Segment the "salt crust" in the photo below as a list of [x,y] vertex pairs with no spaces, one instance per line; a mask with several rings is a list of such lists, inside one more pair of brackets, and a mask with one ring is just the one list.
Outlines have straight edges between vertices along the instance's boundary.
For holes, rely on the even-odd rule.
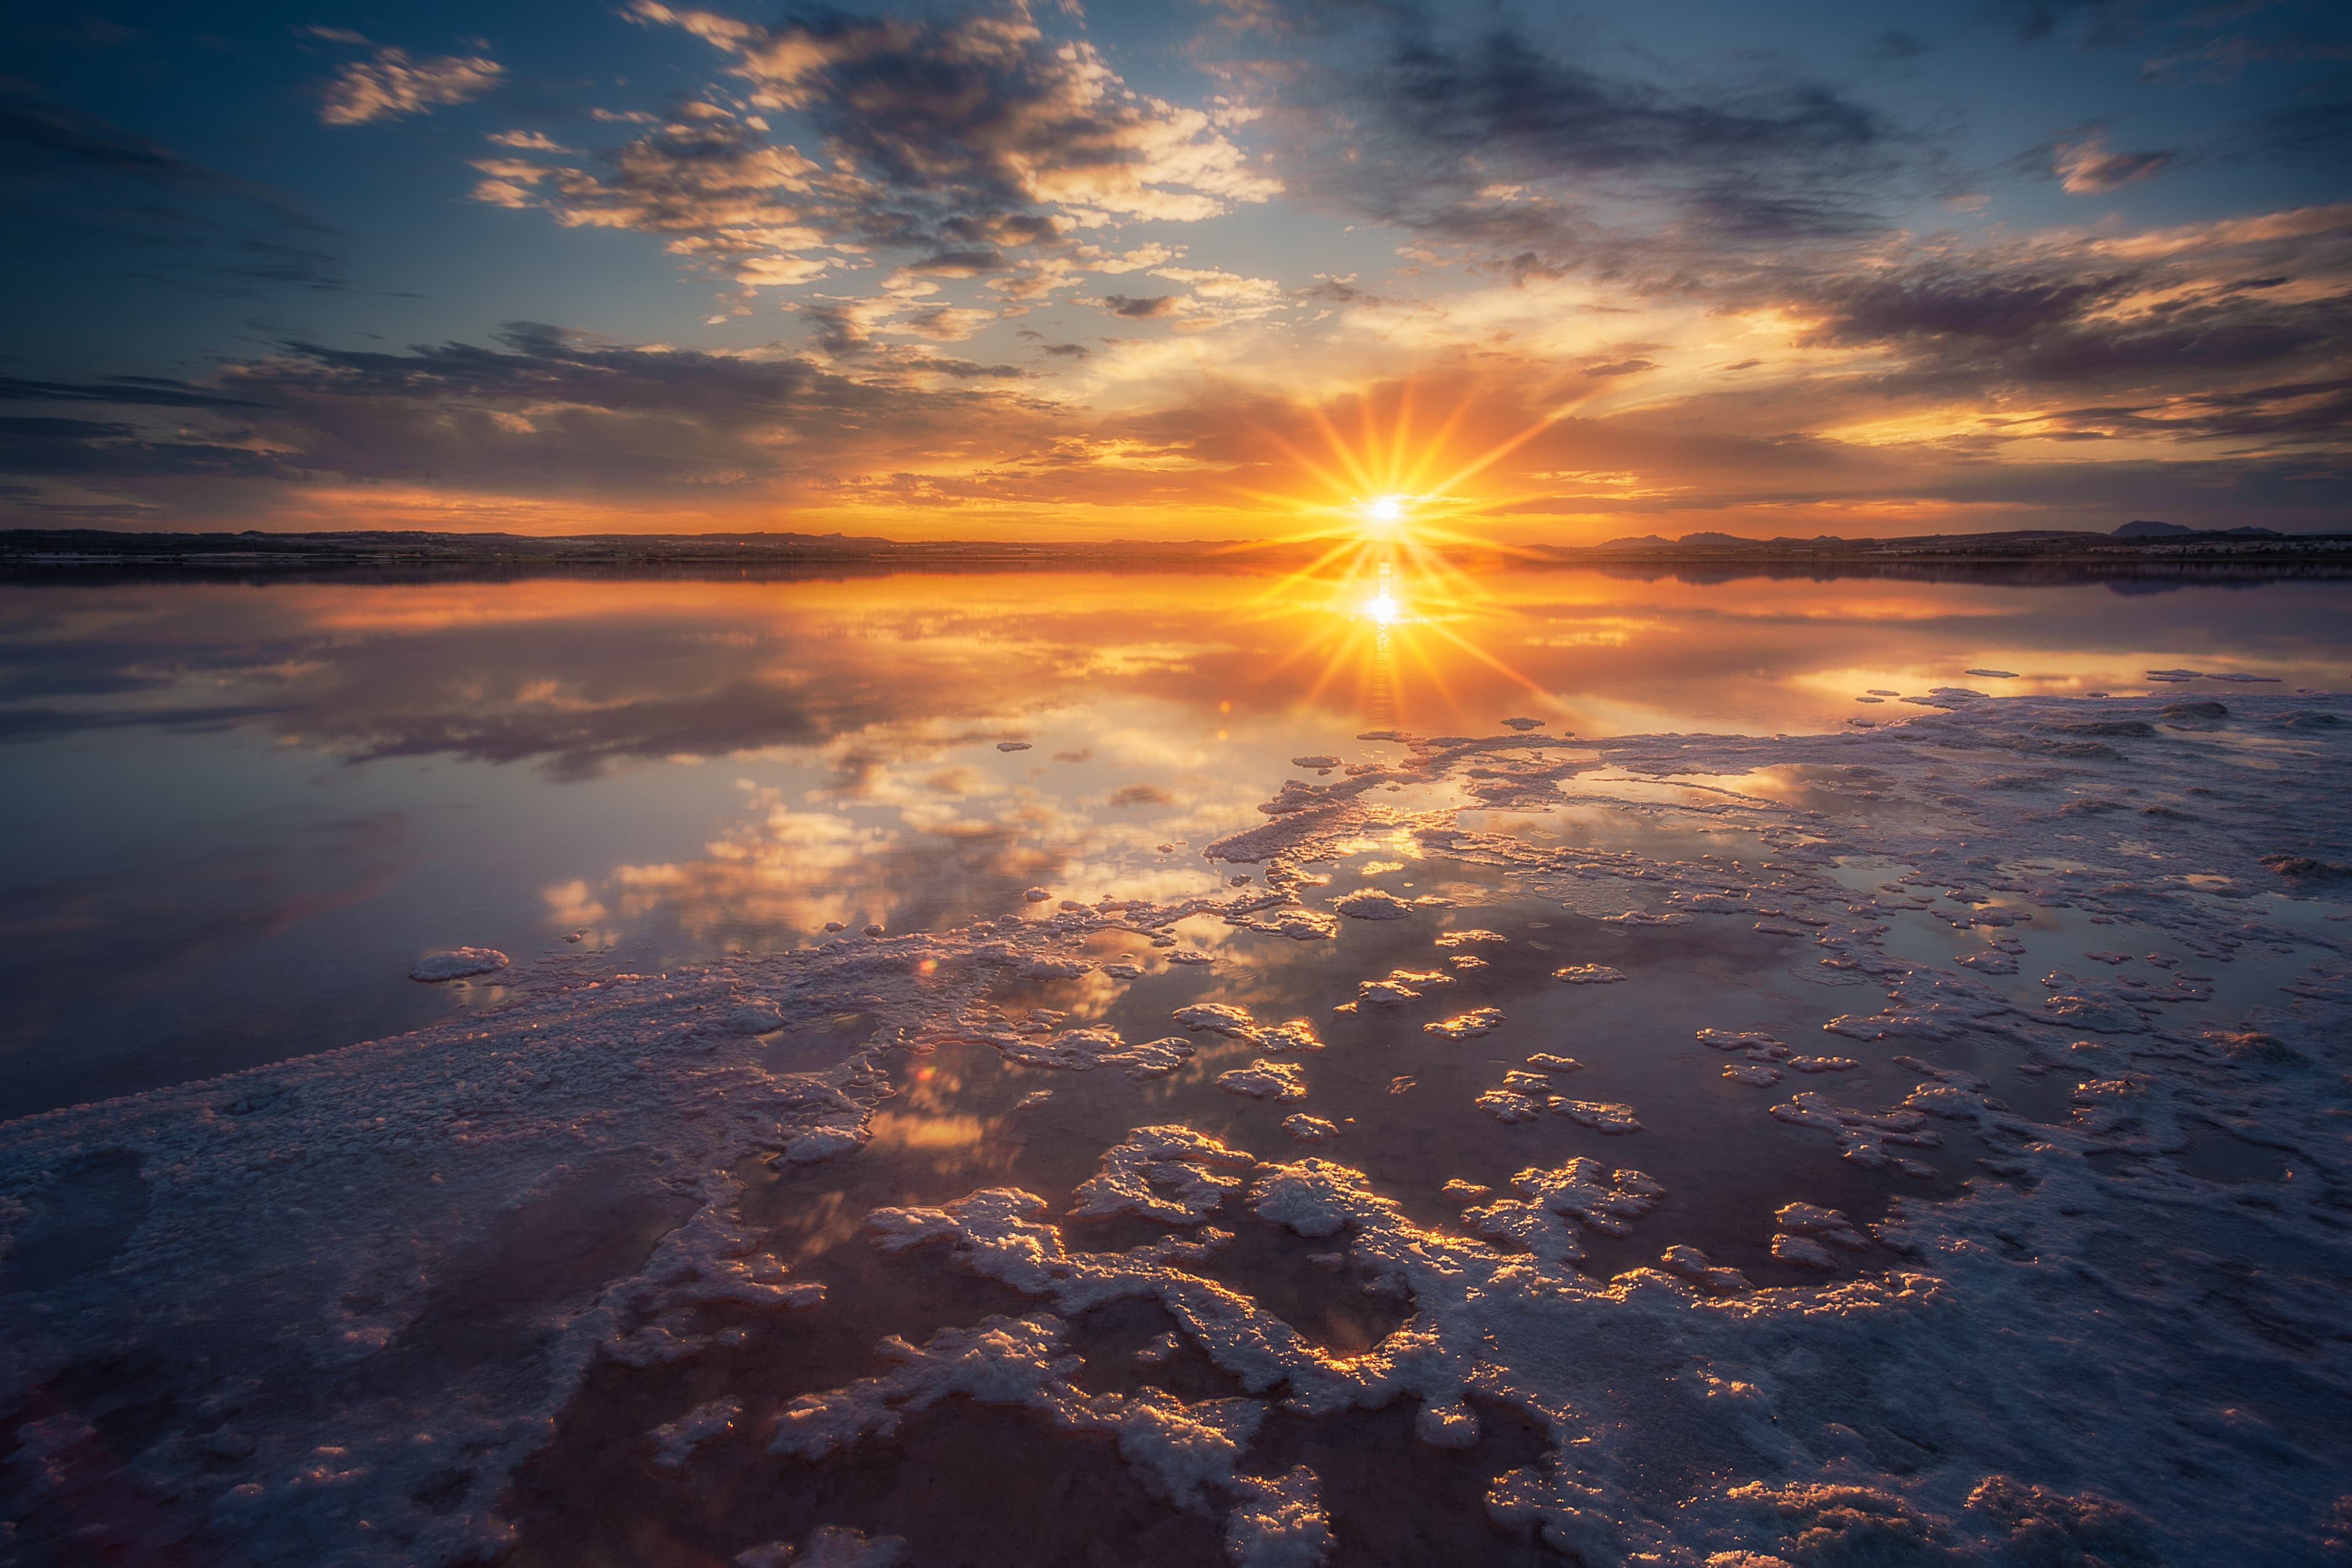
[[1481,1007],[1448,1019],[1426,1023],[1422,1026],[1425,1032],[1456,1042],[1482,1037],[1493,1031],[1506,1021],[1505,1015],[1496,1007]]
[[853,1529],[836,1526],[821,1526],[796,1550],[787,1542],[778,1542],[745,1550],[731,1560],[736,1568],[904,1568],[908,1561],[908,1542],[897,1536],[868,1537]]
[[410,978],[420,982],[438,983],[503,970],[510,964],[507,954],[498,950],[468,946],[433,953],[418,960],[410,972]]
[[[1869,1163],[1959,1127],[2019,1177],[1861,1227],[1783,1210],[1781,1237],[1833,1257],[1848,1236],[1905,1263],[1822,1285],[1744,1290],[1691,1247],[1602,1283],[1576,1272],[1565,1249],[1629,1185],[1580,1165],[1524,1173],[1483,1224],[1542,1237],[1549,1257],[1414,1226],[1351,1169],[1314,1159],[1255,1167],[1250,1211],[1309,1237],[1345,1237],[1350,1266],[1412,1301],[1412,1319],[1360,1356],[1329,1356],[1242,1294],[1188,1270],[1220,1233],[1109,1254],[1069,1253],[1035,1198],[992,1188],[940,1209],[876,1212],[885,1245],[954,1244],[960,1264],[1071,1313],[1115,1298],[1150,1298],[1253,1397],[1202,1402],[1079,1394],[1049,1313],[941,1331],[887,1394],[810,1396],[853,1415],[974,1389],[1106,1432],[1175,1502],[1221,1514],[1237,1552],[1271,1541],[1314,1561],[1323,1521],[1311,1474],[1252,1470],[1244,1456],[1269,1394],[1304,1416],[1414,1398],[1424,1440],[1456,1446],[1476,1434],[1467,1394],[1516,1406],[1549,1434],[1545,1458],[1496,1479],[1489,1515],[1592,1561],[1939,1553],[1982,1561],[2288,1561],[2317,1558],[2351,1455],[2340,1428],[2307,1415],[2352,1402],[2341,1324],[2343,1075],[2352,1059],[2352,974],[2324,955],[2274,1005],[2200,1019],[2201,986],[2057,979],[2034,997],[1886,954],[1881,939],[1918,903],[1855,892],[1828,874],[1843,857],[1924,868],[1938,887],[1990,900],[1954,918],[1999,930],[2055,909],[2179,946],[2210,967],[2251,948],[2343,954],[2344,938],[2263,900],[2297,889],[2263,859],[2343,857],[2345,726],[2305,724],[2278,699],[2241,699],[2214,731],[2158,729],[2131,702],[1937,693],[1933,712],[1864,732],[1775,740],[1700,737],[1412,742],[1391,778],[1432,782],[1486,768],[1479,798],[1543,805],[1600,766],[1662,779],[1792,767],[1923,805],[1891,826],[1725,790],[1683,809],[1770,842],[1769,871],[1514,841],[1331,791],[1211,848],[1226,860],[1303,859],[1346,835],[1400,831],[1553,897],[1598,877],[1723,895],[1826,946],[1819,967],[1887,1001],[1831,1021],[1844,1038],[2074,1070],[2080,1083],[2063,1124],[2020,1118],[1967,1070],[1897,1055],[1921,1082],[1893,1106],[1843,1106],[1809,1090],[1769,1110]],[[17,1405],[70,1364],[146,1356],[165,1429],[118,1459],[75,1417],[30,1418],[15,1432],[15,1466],[35,1496],[89,1500],[133,1487],[158,1504],[108,1519],[93,1551],[178,1540],[198,1521],[255,1561],[443,1563],[504,1541],[490,1504],[598,1354],[646,1364],[695,1354],[710,1302],[790,1312],[821,1304],[726,1213],[743,1153],[815,1163],[859,1146],[897,1047],[920,1052],[979,1017],[982,985],[1087,930],[1147,934],[1202,911],[1242,923],[1271,907],[1241,896],[968,933],[887,938],[659,975],[615,975],[561,949],[519,975],[510,1001],[414,1036],[10,1125],[0,1158],[0,1277],[13,1331],[0,1344],[0,1386]],[[588,1204],[614,1215],[610,1234],[667,1234],[607,1251],[594,1272],[498,1310],[519,1348],[496,1377],[449,1380],[435,1346],[481,1328],[479,1256],[513,1257],[549,1215]],[[75,1268],[47,1262],[68,1194],[101,1161],[137,1171],[120,1244]],[[2169,1159],[2218,1126],[2281,1150],[2295,1179],[2256,1186],[2198,1179]],[[848,1005],[876,1017],[871,1042],[820,1072],[775,1072],[763,1042]],[[1927,776],[2010,756],[2050,772],[2048,787],[1954,795]],[[1652,1486],[1643,1444],[1661,1417],[1699,1447],[1675,1473],[1715,1476],[1694,1496]],[[735,1430],[720,1399],[661,1426],[648,1450],[692,1456]],[[2181,797],[2204,791],[2193,819],[2064,811],[2064,798]],[[351,1368],[371,1398],[322,1414],[307,1392]],[[2241,769],[2239,732],[2259,730],[2263,770]]]
[[1390,920],[1405,918],[1412,911],[1412,904],[1383,890],[1367,889],[1343,898],[1334,905],[1340,914],[1360,920]]
[[1305,1098],[1307,1091],[1305,1079],[1297,1065],[1256,1059],[1245,1068],[1231,1069],[1217,1076],[1215,1086],[1232,1094],[1258,1099],[1269,1099],[1286,1103]]
[[1196,1032],[1210,1032],[1251,1043],[1274,1051],[1304,1052],[1321,1050],[1322,1045],[1307,1020],[1297,1019],[1273,1024],[1259,1024],[1245,1008],[1227,1004],[1197,1004],[1176,1009],[1172,1016],[1177,1022]]
[[1129,1214],[1176,1225],[1199,1224],[1241,1184],[1255,1158],[1183,1126],[1139,1128],[1103,1154],[1101,1173],[1079,1185],[1070,1215],[1074,1220]]

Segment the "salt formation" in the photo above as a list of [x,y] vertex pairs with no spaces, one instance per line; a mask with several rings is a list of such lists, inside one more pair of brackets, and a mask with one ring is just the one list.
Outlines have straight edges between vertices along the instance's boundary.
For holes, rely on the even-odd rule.
[[1382,979],[1360,982],[1357,989],[1359,1000],[1379,1005],[1399,1005],[1419,998],[1433,991],[1450,988],[1457,983],[1454,974],[1442,972],[1397,969]]
[[1553,972],[1553,978],[1570,984],[1581,985],[1617,983],[1628,979],[1624,972],[1612,966],[1592,963],[1563,967]]
[[[10,1551],[37,1560],[455,1563],[526,1546],[561,1562],[562,1521],[529,1510],[532,1489],[617,1475],[634,1510],[689,1510],[712,1561],[885,1561],[919,1522],[727,1512],[725,1476],[824,1499],[846,1454],[878,1468],[925,1423],[1007,1409],[1041,1445],[1075,1442],[1231,1562],[1315,1563],[1349,1540],[1350,1500],[1393,1482],[1366,1436],[1391,1418],[1474,1482],[1464,1560],[1517,1538],[1583,1562],[2309,1562],[2341,1541],[2352,1365],[2341,1331],[2352,1033],[2352,804],[2340,787],[2352,732],[2320,699],[2233,698],[2225,713],[2167,716],[2152,700],[1998,699],[1943,689],[1872,731],[1792,737],[1396,737],[1398,763],[1303,793],[1209,847],[1256,879],[1200,898],[1033,910],[1029,919],[636,974],[565,945],[501,981],[506,1000],[403,1038],[10,1125],[0,1143],[0,1405]],[[1372,1007],[1326,1025],[1313,1116],[1223,1099],[1307,1093],[1273,1016],[1415,961],[1412,928],[1354,925],[1299,946],[1276,929],[1319,871],[1370,843],[1406,843],[1461,888],[1493,887],[1492,925],[1540,899],[1631,959],[1607,999],[1562,994],[1507,943],[1446,993],[1462,1019],[1501,1002],[1524,1030],[1578,1016],[1584,1100],[1550,1092],[1577,1058],[1471,1046]],[[1621,844],[1523,836],[1370,792],[1393,782],[1635,825]],[[1217,1002],[1197,969],[1129,984],[1067,964],[1221,921]],[[927,1253],[940,1265],[907,1300],[933,1318],[875,1346],[859,1290]],[[1021,1186],[1026,1137],[1073,1196],[1061,1215]],[[1044,1147],[1045,1126],[1126,1104],[1077,1147]],[[1715,834],[1720,852],[1671,859],[1658,819]],[[964,1196],[876,1209],[848,1194],[904,1184]],[[1066,1087],[1051,1114],[1009,1119],[1042,1072]],[[1200,1037],[1129,1043],[1169,1006]],[[1335,1298],[1372,1312],[1340,1343],[1323,1313]],[[751,1369],[806,1364],[814,1378],[780,1388]],[[1634,1151],[1675,1189],[1591,1152]],[[1679,1129],[1724,1129],[1729,1163]],[[856,1352],[826,1372],[817,1328]],[[1115,1304],[1145,1319],[1104,1341]]]
[[1335,906],[1340,914],[1360,920],[1383,920],[1402,919],[1410,913],[1412,906],[1405,900],[1387,892],[1377,889],[1366,889],[1339,900]]
[[1506,1021],[1504,1014],[1497,1008],[1481,1007],[1448,1019],[1426,1023],[1423,1026],[1425,1032],[1456,1042],[1484,1036]]
[[1074,1220],[1129,1213],[1175,1225],[1197,1224],[1241,1185],[1253,1157],[1182,1126],[1157,1126],[1135,1130],[1125,1142],[1104,1152],[1101,1173],[1079,1186],[1070,1215]]
[[1305,1098],[1307,1091],[1306,1081],[1297,1065],[1272,1062],[1259,1058],[1245,1068],[1233,1069],[1217,1076],[1216,1087],[1236,1095],[1289,1102]]
[[437,983],[499,971],[508,967],[510,962],[507,954],[493,949],[472,947],[462,947],[429,954],[416,962],[410,973],[410,978],[420,982]]
[[1323,1047],[1307,1020],[1296,1019],[1276,1024],[1259,1024],[1245,1008],[1225,1004],[1194,1004],[1174,1010],[1173,1018],[1195,1032],[1211,1032],[1275,1051],[1304,1052],[1320,1050]]

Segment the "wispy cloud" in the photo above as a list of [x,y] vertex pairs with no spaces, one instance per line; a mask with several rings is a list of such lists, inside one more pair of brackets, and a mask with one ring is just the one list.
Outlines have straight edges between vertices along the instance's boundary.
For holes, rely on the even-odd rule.
[[2059,143],[2053,153],[2053,171],[2066,191],[2074,194],[2100,194],[2153,176],[2177,162],[2177,153],[2168,151],[2108,152],[2101,137],[2094,136],[2077,143]]
[[464,102],[489,90],[504,73],[504,67],[488,56],[446,56],[416,59],[396,47],[378,47],[369,59],[349,62],[323,91],[319,113],[322,124],[342,126],[426,112],[435,108]]

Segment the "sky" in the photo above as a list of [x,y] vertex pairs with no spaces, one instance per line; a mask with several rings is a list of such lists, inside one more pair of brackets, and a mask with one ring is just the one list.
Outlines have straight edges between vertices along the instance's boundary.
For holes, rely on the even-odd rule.
[[204,531],[417,528],[542,533],[778,531],[1031,542],[1280,538],[1344,527],[1377,509],[1473,538],[1569,544],[1709,530],[1761,538],[2109,527],[2135,519],[2310,531],[2352,526],[2352,11],[2317,3],[1984,0],[1937,7],[1662,0],[1636,7],[1346,0],[794,6],[554,4],[11,7],[0,26],[0,527]]

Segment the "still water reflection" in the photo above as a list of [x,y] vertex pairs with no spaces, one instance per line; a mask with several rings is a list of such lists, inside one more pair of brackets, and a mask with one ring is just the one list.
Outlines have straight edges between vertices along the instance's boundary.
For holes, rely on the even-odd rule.
[[1248,822],[1299,757],[1357,755],[1366,729],[1486,732],[1507,716],[1581,732],[1812,731],[1904,710],[1897,697],[1950,684],[2048,692],[2147,690],[2146,672],[2179,668],[2276,678],[2273,690],[2352,686],[2342,585],[2294,580],[2201,585],[1743,579],[1715,583],[1534,569],[1417,580],[1364,573],[1301,579],[1269,573],[908,574],[832,580],[564,578],[383,582],[16,583],[0,586],[1,930],[0,1117],[152,1087],[410,1027],[498,992],[422,988],[404,977],[417,953],[465,942],[529,956],[570,936],[648,967],[722,952],[795,946],[836,923],[909,931],[1020,906],[1029,888],[1084,900],[1204,891],[1219,879],[1194,849]]

